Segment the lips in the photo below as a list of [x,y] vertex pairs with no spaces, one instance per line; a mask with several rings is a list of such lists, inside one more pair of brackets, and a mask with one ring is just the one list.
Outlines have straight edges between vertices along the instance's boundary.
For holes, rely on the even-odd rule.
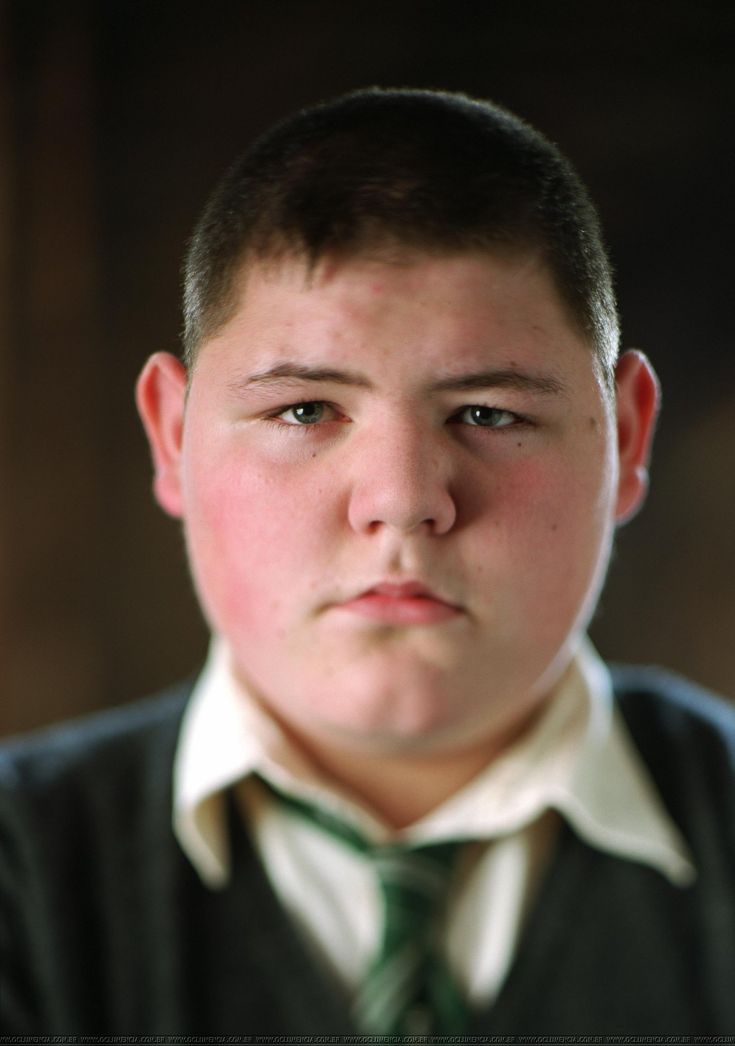
[[409,625],[423,625],[438,624],[459,616],[461,612],[460,608],[448,602],[421,583],[414,581],[400,582],[381,582],[340,604],[340,609],[364,618],[386,624]]

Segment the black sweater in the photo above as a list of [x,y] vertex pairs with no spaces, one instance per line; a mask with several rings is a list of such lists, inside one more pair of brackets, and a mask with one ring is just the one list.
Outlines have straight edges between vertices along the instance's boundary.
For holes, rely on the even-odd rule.
[[[347,1001],[318,966],[279,905],[230,803],[233,875],[226,889],[205,889],[171,834],[171,767],[188,687],[162,696],[7,744],[0,751],[0,1034],[127,1035],[353,1035]],[[597,852],[564,828],[508,977],[493,1007],[474,1016],[468,1035],[719,1035],[735,1033],[735,710],[672,676],[624,668],[614,674],[619,705],[669,812],[689,844],[699,875],[693,887],[676,888],[652,868]]]

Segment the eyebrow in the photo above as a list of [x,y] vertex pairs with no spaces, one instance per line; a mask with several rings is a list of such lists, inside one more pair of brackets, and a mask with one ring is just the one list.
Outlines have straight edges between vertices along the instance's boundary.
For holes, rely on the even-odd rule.
[[568,391],[567,385],[558,378],[549,374],[539,374],[507,368],[476,372],[445,379],[432,384],[431,391],[468,391],[487,388],[503,388],[540,393],[546,395],[559,395]]
[[[559,395],[568,391],[568,386],[558,378],[548,373],[535,373],[509,368],[501,368],[463,374],[438,380],[429,386],[429,391],[467,391],[491,388],[502,388],[532,392],[545,395]],[[262,371],[228,383],[233,392],[241,392],[254,387],[276,386],[293,381],[303,381],[319,383],[330,383],[374,390],[374,382],[358,372],[327,367],[314,367],[287,361]]]
[[229,383],[233,391],[243,391],[248,388],[285,383],[292,380],[339,384],[373,389],[373,383],[364,376],[354,372],[325,367],[312,367],[293,362],[283,362],[263,371]]

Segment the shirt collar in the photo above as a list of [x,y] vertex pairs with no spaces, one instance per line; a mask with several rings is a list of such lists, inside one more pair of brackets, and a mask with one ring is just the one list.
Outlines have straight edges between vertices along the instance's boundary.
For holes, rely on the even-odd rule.
[[[585,640],[535,723],[517,742],[455,795],[400,834],[407,841],[418,843],[463,836],[479,839],[496,837],[522,829],[551,807],[561,813],[581,838],[597,849],[651,866],[679,886],[689,885],[695,874],[687,847],[668,814],[612,700],[610,675],[589,642]],[[215,639],[183,720],[174,766],[174,834],[204,882],[214,888],[224,885],[229,877],[229,847],[223,798],[226,789],[256,772],[281,790],[329,807],[378,842],[387,837],[389,831],[360,807],[335,792],[267,712],[235,678],[225,643]]]

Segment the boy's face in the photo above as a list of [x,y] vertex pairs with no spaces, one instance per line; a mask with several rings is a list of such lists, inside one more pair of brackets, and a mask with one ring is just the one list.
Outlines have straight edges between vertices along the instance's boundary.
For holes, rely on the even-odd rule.
[[606,567],[615,520],[633,512],[643,494],[643,471],[655,407],[655,383],[642,356],[627,353],[619,368],[618,410],[597,380],[591,350],[569,320],[546,271],[534,258],[502,259],[478,253],[448,256],[408,253],[395,260],[365,257],[320,262],[310,279],[301,260],[248,269],[235,315],[200,351],[185,404],[185,372],[172,355],[153,356],[140,380],[139,401],[157,465],[156,492],[164,508],[184,521],[192,572],[211,628],[226,638],[238,676],[298,735],[326,744],[418,753],[450,750],[509,729],[544,697],[564,669],[594,606]]

